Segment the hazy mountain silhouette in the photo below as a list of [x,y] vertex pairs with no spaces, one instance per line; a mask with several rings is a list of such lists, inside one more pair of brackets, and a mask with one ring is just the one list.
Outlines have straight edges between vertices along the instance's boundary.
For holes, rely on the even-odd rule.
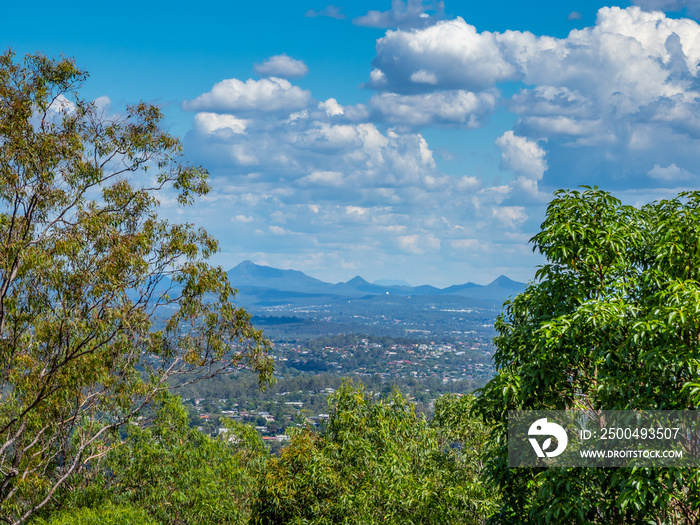
[[334,284],[322,281],[295,270],[284,270],[256,264],[246,260],[230,270],[228,274],[231,283],[247,301],[259,304],[273,304],[277,302],[301,302],[326,296],[330,299],[353,298],[381,295],[420,296],[454,295],[501,304],[507,298],[523,291],[526,285],[502,275],[487,285],[480,285],[470,282],[440,289],[429,285],[416,286],[398,285],[383,285],[376,283],[370,283],[359,275],[347,281]]

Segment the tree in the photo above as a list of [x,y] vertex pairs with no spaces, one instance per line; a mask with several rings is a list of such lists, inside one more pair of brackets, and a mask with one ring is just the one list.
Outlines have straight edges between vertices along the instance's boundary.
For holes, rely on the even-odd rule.
[[442,524],[449,523],[480,524],[492,512],[494,501],[474,469],[470,452],[451,448],[449,444],[457,441],[454,435],[447,437],[448,413],[460,404],[448,401],[439,406],[443,424],[433,428],[397,390],[387,399],[375,401],[370,393],[346,383],[331,396],[332,410],[325,430],[320,434],[308,428],[292,433],[290,443],[277,458],[272,458],[267,466],[257,499],[253,506],[253,521],[262,524],[306,523],[311,524],[379,524]]
[[180,141],[161,130],[162,113],[156,107],[142,103],[128,107],[123,114],[110,115],[77,93],[87,75],[70,60],[31,56],[18,63],[10,50],[0,57],[0,516],[6,523],[20,523],[49,502],[60,485],[108,451],[98,445],[137,415],[177,375],[209,376],[243,365],[257,371],[263,383],[271,377],[272,363],[267,354],[269,343],[250,323],[249,313],[231,304],[234,293],[223,271],[205,262],[217,249],[216,240],[189,224],[172,224],[158,216],[159,195],[172,197],[184,206],[209,190],[206,170],[182,162]]
[[[268,460],[269,452],[255,429],[235,421],[225,421],[221,423],[224,429],[215,439],[188,426],[188,414],[178,397],[164,393],[159,396],[153,408],[152,420],[146,428],[127,424],[128,437],[121,446],[115,448],[89,472],[75,478],[75,485],[59,491],[58,506],[63,511],[57,515],[98,514],[114,508],[143,514],[150,520],[161,525],[207,524],[228,525],[248,523],[251,503],[259,478]],[[51,509],[48,513],[52,519],[56,513]]]
[[496,424],[489,473],[502,489],[504,503],[494,519],[498,523],[695,523],[700,515],[700,496],[697,472],[683,469],[507,469],[507,410],[566,410],[697,409],[700,399],[697,377],[700,360],[700,192],[682,193],[676,198],[637,207],[626,206],[606,192],[586,187],[581,190],[556,192],[540,231],[530,242],[547,260],[525,292],[506,304],[496,323],[495,356],[499,374],[482,390],[476,408],[484,418]]
[[32,525],[160,525],[157,521],[150,519],[145,511],[141,509],[137,509],[127,506],[117,506],[110,504],[105,504],[103,507],[95,509],[91,508],[69,509],[53,515],[47,519],[36,519],[32,521]]

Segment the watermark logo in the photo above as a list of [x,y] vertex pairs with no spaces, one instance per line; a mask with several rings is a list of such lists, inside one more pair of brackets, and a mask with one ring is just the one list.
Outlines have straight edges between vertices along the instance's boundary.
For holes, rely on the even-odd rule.
[[[530,437],[529,440],[538,457],[542,458],[547,457],[555,457],[560,455],[566,449],[568,442],[568,437],[564,428],[558,424],[553,422],[548,422],[546,418],[542,418],[535,421],[530,427],[528,433],[529,436],[550,436],[540,445],[536,438]],[[552,444],[552,438],[556,438],[558,444],[555,450],[549,451],[548,450]]]
[[537,410],[508,411],[508,466],[513,468],[526,467],[568,468],[577,467],[682,467],[700,469],[700,410],[676,410],[666,411],[644,410],[571,410]]

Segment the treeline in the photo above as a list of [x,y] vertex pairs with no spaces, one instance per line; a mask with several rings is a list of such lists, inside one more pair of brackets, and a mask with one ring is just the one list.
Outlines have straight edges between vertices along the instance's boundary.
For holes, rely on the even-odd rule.
[[95,445],[95,451],[108,450],[87,469],[74,473],[32,521],[33,525],[201,524],[374,523],[482,524],[498,505],[499,497],[483,476],[482,456],[488,443],[488,428],[468,415],[474,399],[469,396],[445,396],[436,403],[435,416],[429,421],[398,391],[378,400],[362,387],[346,382],[330,397],[331,411],[327,426],[321,431],[306,427],[289,432],[289,441],[278,457],[271,456],[254,428],[229,421],[220,437],[210,437],[189,426],[187,413],[177,396],[162,395],[144,427],[129,425],[126,436],[110,436]]
[[[275,383],[263,390],[259,389],[257,376],[249,372],[243,371],[225,375],[217,376],[208,380],[176,388],[180,396],[187,399],[196,398],[224,399],[237,402],[253,399],[258,400],[272,400],[278,394],[288,394],[290,400],[301,401],[308,395],[320,394],[328,388],[337,389],[346,378],[336,374],[321,374],[290,376],[276,379]],[[435,395],[425,397],[430,399],[446,393],[457,393],[472,392],[467,387],[470,382],[443,382],[442,378],[434,376],[423,379],[408,377],[396,377],[386,378],[377,373],[369,376],[354,375],[353,382],[363,384],[368,391],[387,393],[395,387],[401,388],[409,397],[418,398],[428,390]],[[185,380],[179,379],[172,382],[174,387]]]
[[[269,435],[283,434],[287,428],[296,426],[308,417],[330,411],[328,393],[340,388],[348,378],[337,374],[323,374],[288,376],[277,379],[275,383],[264,390],[259,389],[257,375],[243,371],[230,375],[220,376],[178,388],[176,392],[184,399],[184,406],[188,409],[190,426],[199,428],[204,433],[214,435],[219,431],[222,419],[231,418],[230,410],[240,414],[244,411],[250,414],[236,417],[244,422],[266,427]],[[353,384],[362,385],[367,393],[376,397],[386,396],[398,388],[415,406],[417,411],[429,418],[433,415],[433,401],[442,395],[450,393],[457,394],[473,391],[473,383],[469,381],[444,382],[438,377],[423,379],[408,377],[385,378],[378,374],[367,376],[353,376]],[[259,416],[260,411],[272,415],[273,421],[266,421]],[[202,414],[210,416],[203,420]],[[182,381],[172,381],[176,384]],[[274,446],[275,451],[280,447]]]

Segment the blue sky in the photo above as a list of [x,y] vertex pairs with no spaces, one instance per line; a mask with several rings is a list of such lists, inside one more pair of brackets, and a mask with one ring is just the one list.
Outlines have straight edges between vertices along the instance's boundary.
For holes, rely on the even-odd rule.
[[359,1],[335,2],[202,3],[126,1],[117,8],[80,2],[64,5],[42,1],[4,6],[2,45],[23,53],[70,56],[91,74],[82,93],[119,113],[126,103],[145,100],[162,106],[169,130],[183,139],[187,159],[210,170],[213,192],[195,207],[182,209],[164,198],[163,215],[204,226],[220,240],[222,251],[214,261],[228,269],[243,260],[300,270],[327,281],[346,281],[358,273],[369,280],[385,278],[442,286],[469,281],[485,283],[502,274],[521,280],[530,280],[541,261],[526,242],[537,230],[554,189],[596,184],[634,205],[698,188],[700,157],[700,25],[700,0],[641,0],[613,3],[586,1],[475,2]]

